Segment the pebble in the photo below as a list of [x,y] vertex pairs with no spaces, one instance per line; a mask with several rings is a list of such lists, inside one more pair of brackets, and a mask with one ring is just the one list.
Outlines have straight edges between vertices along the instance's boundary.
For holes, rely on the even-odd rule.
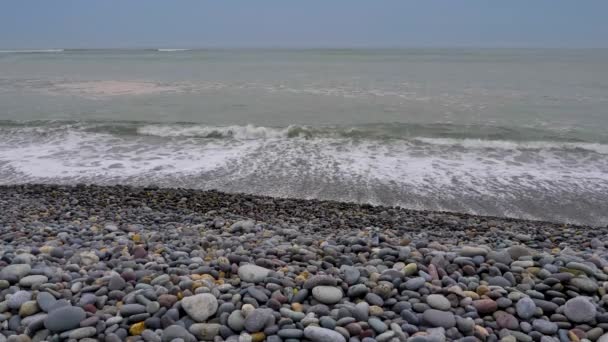
[[604,303],[607,299],[608,251],[602,241],[608,229],[588,229],[575,226],[440,213],[420,212],[340,203],[268,198],[180,189],[80,186],[5,186],[0,208],[5,225],[0,224],[0,327],[11,341],[166,341],[260,341],[281,342],[312,341],[386,342],[409,341],[538,341],[603,340],[608,324]]
[[585,297],[576,297],[569,300],[565,303],[564,312],[565,316],[570,320],[576,323],[583,323],[592,321],[595,317],[596,313],[596,307]]
[[339,333],[335,331],[324,328],[312,326],[309,326],[304,329],[304,336],[308,339],[314,342],[346,342],[345,337]]
[[210,317],[215,314],[218,308],[218,302],[216,298],[211,294],[207,293],[203,293],[184,298],[181,302],[182,307],[187,314],[193,319],[198,322],[204,322]]
[[269,275],[270,271],[269,269],[255,265],[251,264],[247,264],[239,267],[238,272],[239,277],[244,281],[252,283],[257,283],[262,281]]
[[61,332],[73,329],[78,327],[81,321],[86,318],[86,314],[84,310],[79,307],[69,306],[65,306],[52,310],[52,313],[48,315],[44,322],[44,326],[48,329],[53,332]]
[[333,304],[337,303],[342,299],[343,295],[342,290],[336,287],[328,286],[317,286],[312,289],[312,294],[315,299],[322,303],[327,304]]
[[450,309],[451,308],[451,304],[449,300],[445,297],[443,295],[433,294],[428,296],[427,295],[426,301],[432,308],[445,311]]

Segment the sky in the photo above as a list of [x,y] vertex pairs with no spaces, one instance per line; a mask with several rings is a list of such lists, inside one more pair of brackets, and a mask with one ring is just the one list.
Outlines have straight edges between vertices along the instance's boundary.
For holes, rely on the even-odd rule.
[[0,5],[0,49],[19,48],[164,48],[249,47],[531,47],[608,47],[608,0],[511,0],[503,1],[479,0],[196,0],[1,0]]

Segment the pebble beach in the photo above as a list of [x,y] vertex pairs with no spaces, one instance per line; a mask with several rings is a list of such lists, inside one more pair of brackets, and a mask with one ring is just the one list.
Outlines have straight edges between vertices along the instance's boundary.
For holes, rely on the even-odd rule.
[[0,341],[136,341],[159,342],[224,341],[314,342],[535,341],[608,341],[608,227],[590,227],[440,212],[419,211],[348,203],[275,198],[197,190],[102,186],[13,185],[0,187]]

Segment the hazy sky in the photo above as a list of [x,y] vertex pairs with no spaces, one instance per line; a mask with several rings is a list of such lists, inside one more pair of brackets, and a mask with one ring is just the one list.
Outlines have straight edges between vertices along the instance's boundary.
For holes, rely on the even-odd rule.
[[312,47],[445,46],[608,47],[608,0],[507,0],[503,1],[483,0],[292,0],[51,0],[0,0],[0,48],[111,47]]

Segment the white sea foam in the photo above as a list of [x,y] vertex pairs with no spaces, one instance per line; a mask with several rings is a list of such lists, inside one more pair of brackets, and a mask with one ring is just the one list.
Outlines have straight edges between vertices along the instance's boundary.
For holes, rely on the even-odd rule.
[[536,149],[567,149],[571,150],[575,149],[586,150],[603,154],[608,154],[608,145],[597,143],[589,143],[546,141],[523,141],[501,140],[474,139],[466,138],[462,139],[446,138],[434,138],[416,137],[415,140],[429,144],[447,146],[457,146],[469,149],[498,149],[513,150]]
[[137,129],[138,133],[144,135],[150,135],[164,137],[191,137],[214,138],[224,137],[225,138],[232,138],[240,140],[266,139],[275,138],[287,138],[290,128],[277,128],[249,125],[241,126],[237,125],[225,126],[206,126],[194,125],[190,126],[178,125],[146,125]]

